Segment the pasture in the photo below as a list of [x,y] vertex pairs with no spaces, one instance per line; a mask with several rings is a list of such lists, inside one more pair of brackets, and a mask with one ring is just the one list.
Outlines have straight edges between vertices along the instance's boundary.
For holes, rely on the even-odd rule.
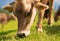
[[18,26],[17,21],[12,21],[14,20],[9,21],[8,23],[4,25],[4,28],[1,27],[1,23],[0,26],[0,41],[60,41],[60,20],[59,20],[52,25],[54,26],[51,26],[47,25],[47,21],[45,19],[43,22],[43,33],[40,33],[36,31],[36,25],[38,17],[38,15],[37,15],[35,20],[31,28],[31,31],[30,36],[22,38],[17,37],[17,35],[16,35],[18,27],[17,28],[17,24]]

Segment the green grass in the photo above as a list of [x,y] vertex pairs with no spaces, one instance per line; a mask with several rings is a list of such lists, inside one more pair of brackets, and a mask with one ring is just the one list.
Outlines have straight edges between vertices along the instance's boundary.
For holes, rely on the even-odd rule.
[[30,36],[23,38],[16,37],[18,36],[16,35],[18,27],[17,26],[17,21],[12,21],[14,20],[10,21],[8,22],[10,23],[5,24],[3,30],[0,23],[0,41],[60,41],[60,20],[57,21],[59,22],[54,23],[53,26],[48,26],[46,22],[44,20],[43,23],[43,33],[40,33],[36,31],[36,28],[37,18],[36,18],[34,23],[33,24],[31,28],[31,31]]

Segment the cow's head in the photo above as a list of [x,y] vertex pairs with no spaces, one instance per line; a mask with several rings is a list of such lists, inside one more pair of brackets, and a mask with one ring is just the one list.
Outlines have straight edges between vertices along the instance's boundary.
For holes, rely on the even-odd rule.
[[13,10],[14,8],[14,13],[16,16],[18,20],[18,34],[17,32],[18,36],[21,36],[19,37],[23,36],[22,37],[27,36],[30,34],[30,27],[31,27],[33,22],[35,18],[36,12],[36,8],[40,10],[44,10],[44,9],[48,8],[48,6],[41,3],[34,3],[33,1],[33,5],[31,1],[30,3],[30,0],[16,0],[15,4]]

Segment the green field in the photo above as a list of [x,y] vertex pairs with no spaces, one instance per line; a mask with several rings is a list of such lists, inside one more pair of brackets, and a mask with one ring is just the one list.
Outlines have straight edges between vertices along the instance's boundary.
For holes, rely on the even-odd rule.
[[0,26],[0,41],[60,41],[60,21],[59,19],[57,23],[56,21],[53,25],[53,26],[46,25],[48,24],[46,23],[44,19],[43,24],[43,33],[40,33],[36,31],[36,28],[37,16],[31,28],[31,31],[30,36],[23,38],[16,37],[18,36],[16,35],[18,27],[17,26],[17,21],[13,21],[13,20],[8,22],[8,23],[4,25],[4,28],[1,27],[1,23]]

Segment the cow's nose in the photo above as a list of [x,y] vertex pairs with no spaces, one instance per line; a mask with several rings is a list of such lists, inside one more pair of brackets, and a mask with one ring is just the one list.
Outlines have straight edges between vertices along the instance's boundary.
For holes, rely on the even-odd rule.
[[17,34],[18,37],[23,38],[25,37],[25,34],[23,33],[21,34]]
[[30,32],[30,30],[26,30],[24,31],[19,31],[17,34],[18,37],[22,38],[26,36],[29,36]]

